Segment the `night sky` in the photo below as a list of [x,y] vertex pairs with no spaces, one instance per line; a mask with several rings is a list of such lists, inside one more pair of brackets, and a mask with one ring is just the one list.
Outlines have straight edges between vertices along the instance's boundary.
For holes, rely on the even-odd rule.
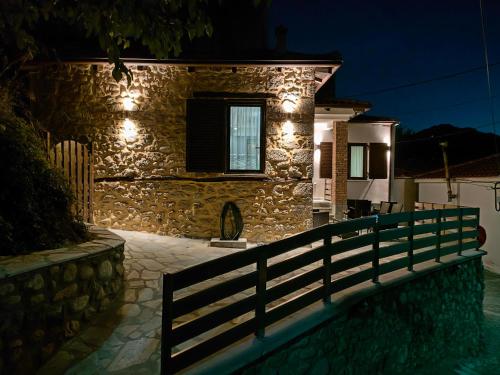
[[[378,1],[358,0],[272,0],[270,12],[270,45],[274,45],[274,28],[281,23],[288,28],[288,49],[293,51],[317,53],[339,50],[345,63],[336,73],[337,96],[367,100],[374,104],[370,114],[398,118],[403,126],[417,130],[441,123],[448,123],[462,127],[479,127],[481,131],[492,132],[491,117],[484,64],[484,53],[482,45],[479,0],[431,0],[409,1],[382,0]],[[500,122],[500,94],[496,97],[500,83],[500,0],[482,0],[485,15],[491,79],[497,122]],[[389,88],[432,79],[481,67],[475,71],[452,78],[381,93],[376,92]],[[497,123],[497,135],[500,128]]]

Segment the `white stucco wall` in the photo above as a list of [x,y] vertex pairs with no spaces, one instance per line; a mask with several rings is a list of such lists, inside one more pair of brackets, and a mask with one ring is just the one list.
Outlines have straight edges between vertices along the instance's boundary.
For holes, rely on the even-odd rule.
[[417,195],[417,186],[415,183],[413,178],[400,177],[394,179],[391,190],[391,201],[399,202],[403,204],[404,211],[414,211],[415,202],[418,200]]
[[[374,202],[386,201],[389,200],[390,166],[390,158],[388,153],[387,163],[388,167],[388,179],[348,180],[347,192],[348,194],[348,199],[365,199]],[[389,146],[391,142],[391,126],[384,124],[362,123],[349,123],[348,132],[348,143],[387,143]]]
[[[494,206],[495,198],[495,192],[490,188],[494,185],[492,181],[500,181],[500,177],[489,181],[480,180],[469,182],[452,183],[452,192],[458,196],[449,204],[454,204],[463,206],[480,208],[480,225],[486,229],[487,239],[482,249],[488,252],[484,259],[485,267],[493,272],[500,273],[500,212],[496,211]],[[448,203],[447,196],[447,189],[445,181],[433,182],[427,182],[417,181],[419,190],[419,202]]]

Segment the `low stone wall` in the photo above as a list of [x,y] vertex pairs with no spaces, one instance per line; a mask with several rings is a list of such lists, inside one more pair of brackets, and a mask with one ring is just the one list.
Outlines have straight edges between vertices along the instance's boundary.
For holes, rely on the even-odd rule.
[[449,356],[464,356],[478,354],[482,348],[483,296],[483,269],[480,257],[425,275],[425,276],[370,297],[355,305],[335,318],[316,328],[242,371],[243,374],[281,373],[306,374],[395,374],[412,373],[413,369],[436,362]]
[[123,278],[124,240],[112,233],[103,229],[91,228],[91,232],[95,237],[92,241],[65,248],[43,251],[15,257],[0,257],[0,354],[0,373],[31,374],[46,360],[50,357],[64,340],[72,337],[78,333],[83,322],[90,319],[96,312],[104,311],[123,286]]

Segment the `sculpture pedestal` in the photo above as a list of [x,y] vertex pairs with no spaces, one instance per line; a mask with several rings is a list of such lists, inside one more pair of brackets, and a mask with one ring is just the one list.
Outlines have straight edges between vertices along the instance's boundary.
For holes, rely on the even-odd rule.
[[222,240],[219,238],[212,238],[210,242],[210,246],[213,247],[231,248],[246,249],[247,245],[247,239],[245,238],[240,238],[237,240]]

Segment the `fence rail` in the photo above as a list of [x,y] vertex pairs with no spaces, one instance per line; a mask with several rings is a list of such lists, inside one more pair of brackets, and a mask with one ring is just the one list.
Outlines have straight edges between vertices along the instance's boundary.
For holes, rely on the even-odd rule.
[[[367,217],[322,226],[279,241],[238,252],[173,273],[163,274],[162,354],[162,374],[172,374],[252,334],[264,338],[267,327],[320,300],[329,303],[332,294],[366,281],[377,282],[380,276],[401,269],[412,270],[416,264],[431,260],[439,262],[442,257],[454,253],[459,255],[465,250],[478,248],[479,208],[458,208],[410,212]],[[358,232],[357,236],[341,240],[342,234]],[[295,249],[313,245],[310,249],[300,252]],[[194,311],[204,311],[199,314],[192,316]],[[198,289],[192,290],[194,285],[198,285]]]

